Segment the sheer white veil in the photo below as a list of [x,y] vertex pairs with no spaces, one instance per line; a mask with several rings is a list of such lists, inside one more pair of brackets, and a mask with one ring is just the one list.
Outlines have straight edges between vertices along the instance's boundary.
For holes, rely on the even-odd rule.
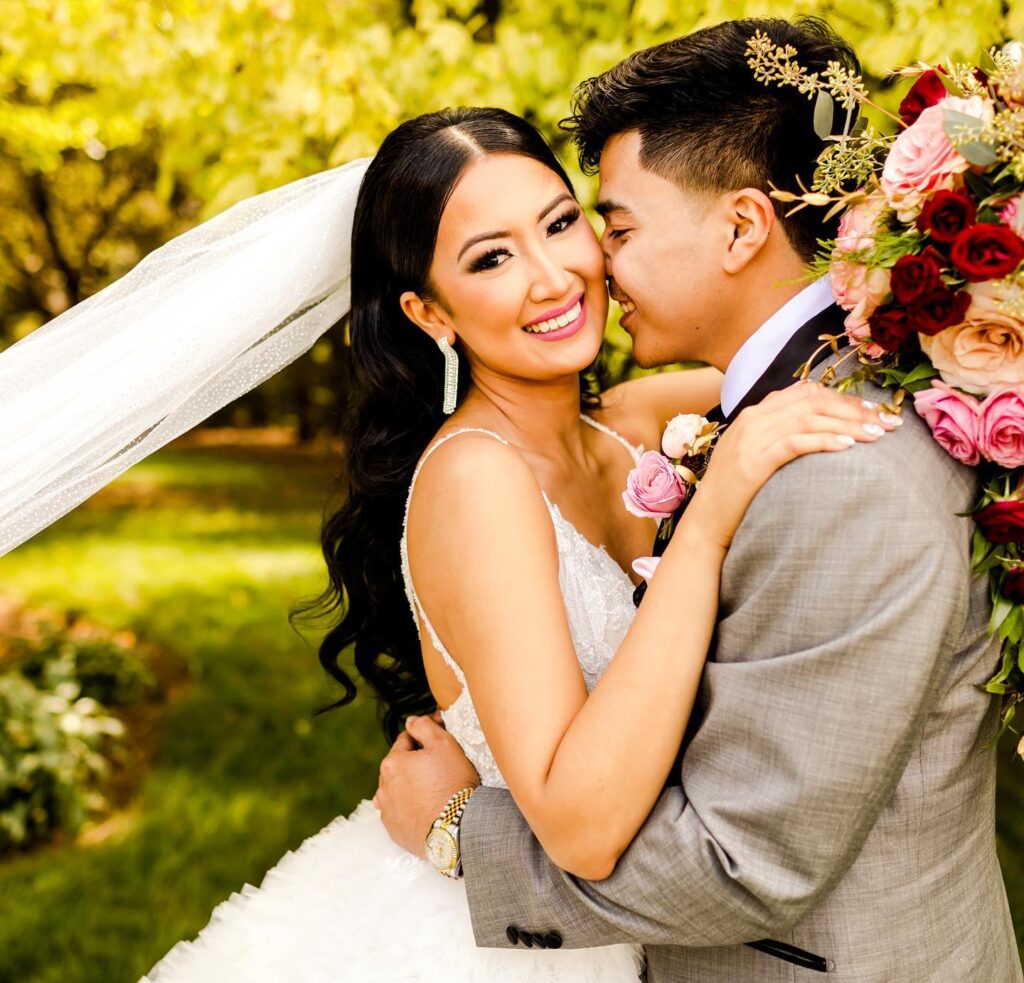
[[0,354],[0,556],[13,549],[69,511],[131,466],[294,361],[349,311],[351,232],[358,190],[370,158],[364,158],[247,199],[150,253],[129,274],[47,323]]

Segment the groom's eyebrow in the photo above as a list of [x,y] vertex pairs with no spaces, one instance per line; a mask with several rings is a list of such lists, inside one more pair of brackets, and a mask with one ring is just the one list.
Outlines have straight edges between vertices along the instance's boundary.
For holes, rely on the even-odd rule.
[[[457,262],[461,260],[464,253],[473,246],[479,243],[490,239],[505,238],[511,236],[511,231],[494,231],[473,236],[465,242],[458,255]],[[537,221],[541,221],[554,209],[564,201],[574,199],[569,192],[563,192],[549,203],[539,214]]]
[[596,212],[604,219],[608,219],[609,214],[619,212],[627,214],[632,214],[631,209],[626,205],[611,199],[603,199],[598,201],[595,207]]

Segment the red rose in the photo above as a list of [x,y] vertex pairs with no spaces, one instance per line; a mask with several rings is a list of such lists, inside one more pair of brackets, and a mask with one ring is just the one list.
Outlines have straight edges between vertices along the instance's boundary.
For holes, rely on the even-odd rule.
[[942,285],[939,266],[931,256],[921,255],[908,255],[899,258],[893,266],[891,274],[890,288],[897,302],[906,305],[923,294],[929,293]]
[[967,290],[953,291],[940,284],[937,288],[919,297],[910,305],[909,312],[915,330],[922,334],[933,336],[946,328],[963,322],[972,299]]
[[916,222],[919,231],[930,233],[932,239],[941,243],[951,243],[967,228],[974,223],[976,216],[976,205],[966,193],[960,191],[938,190],[925,204]]
[[1001,588],[1002,595],[1009,600],[1015,603],[1024,603],[1024,567],[1016,566],[1009,569],[1006,573]]
[[[946,89],[935,70],[930,70],[925,72],[919,77],[900,104],[898,112],[904,123],[908,126],[912,125],[926,108],[936,104],[948,94]],[[946,74],[945,69],[940,67],[938,70]]]
[[994,501],[973,515],[974,521],[986,539],[993,543],[1004,544],[1024,542],[1024,502],[1016,500]]
[[1005,225],[994,223],[983,223],[972,226],[960,234],[952,246],[950,255],[954,265],[969,282],[981,282],[992,279],[1000,279],[1015,271],[1024,258],[1024,244],[1018,235]]
[[913,331],[907,311],[892,305],[882,305],[873,312],[868,320],[871,340],[887,352],[896,352],[904,348]]

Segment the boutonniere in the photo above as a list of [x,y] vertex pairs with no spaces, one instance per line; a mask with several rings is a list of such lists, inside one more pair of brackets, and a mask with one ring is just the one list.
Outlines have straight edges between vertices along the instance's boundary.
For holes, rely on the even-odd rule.
[[696,414],[681,414],[670,420],[662,436],[661,451],[649,451],[643,454],[636,466],[628,475],[623,497],[626,509],[636,517],[659,519],[658,539],[667,539],[671,536],[675,513],[693,493],[706,471],[710,454],[722,426]]

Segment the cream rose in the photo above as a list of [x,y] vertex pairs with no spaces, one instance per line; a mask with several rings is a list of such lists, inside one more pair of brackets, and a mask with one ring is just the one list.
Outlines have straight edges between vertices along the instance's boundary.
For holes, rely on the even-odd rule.
[[919,335],[921,346],[946,383],[976,394],[986,394],[1005,386],[1015,386],[1024,383],[1024,323],[999,308],[1003,294],[995,282],[989,281],[971,285],[967,288],[972,297],[964,322],[946,329],[931,337]]
[[662,451],[668,457],[674,459],[680,459],[694,452],[694,445],[708,422],[705,418],[697,414],[680,414],[670,420],[664,432],[662,439]]

